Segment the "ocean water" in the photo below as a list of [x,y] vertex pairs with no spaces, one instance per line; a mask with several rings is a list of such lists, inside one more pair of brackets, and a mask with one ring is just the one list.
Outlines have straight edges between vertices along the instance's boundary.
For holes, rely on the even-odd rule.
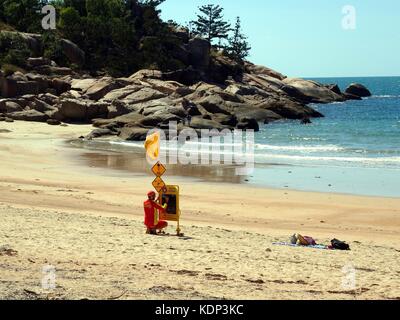
[[263,126],[260,132],[256,134],[256,145],[255,158],[257,163],[277,164],[274,170],[267,169],[258,171],[252,178],[253,182],[281,188],[292,188],[306,190],[386,196],[400,197],[400,77],[378,77],[374,78],[326,78],[312,79],[325,84],[337,83],[343,91],[350,83],[357,82],[366,85],[374,95],[361,101],[351,101],[322,105],[311,105],[326,116],[325,118],[313,119],[313,125],[302,125],[297,121],[282,121]]
[[337,83],[343,89],[352,82],[364,83],[374,95],[361,101],[349,101],[342,103],[336,103],[324,105],[311,105],[327,117],[319,119],[314,119],[312,125],[302,125],[295,121],[276,122],[262,127],[261,132],[256,135],[256,144],[259,162],[263,162],[263,157],[269,162],[274,159],[280,163],[312,165],[325,165],[388,168],[400,168],[400,78],[348,78],[314,79],[323,83]]

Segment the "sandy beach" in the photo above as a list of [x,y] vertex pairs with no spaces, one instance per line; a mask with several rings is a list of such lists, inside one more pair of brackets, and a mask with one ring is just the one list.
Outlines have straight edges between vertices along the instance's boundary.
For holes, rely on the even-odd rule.
[[[186,238],[145,236],[142,203],[154,177],[108,169],[94,163],[89,167],[83,156],[91,151],[71,148],[65,141],[89,134],[91,126],[74,125],[52,127],[46,124],[23,122],[8,123],[0,122],[0,247],[7,248],[0,251],[0,299],[293,299],[400,299],[400,268],[398,263],[400,255],[400,199],[303,192],[288,190],[275,190],[237,184],[200,182],[166,175],[166,182],[181,186],[182,227]],[[275,241],[287,241],[294,232],[315,237],[320,243],[328,244],[330,239],[337,238],[349,242],[352,250],[348,252],[274,246]],[[47,265],[54,266],[56,271],[56,289],[48,291],[41,287],[42,268]],[[355,266],[356,290],[350,290],[343,286],[344,272],[348,266]],[[174,224],[167,231],[174,233]]]

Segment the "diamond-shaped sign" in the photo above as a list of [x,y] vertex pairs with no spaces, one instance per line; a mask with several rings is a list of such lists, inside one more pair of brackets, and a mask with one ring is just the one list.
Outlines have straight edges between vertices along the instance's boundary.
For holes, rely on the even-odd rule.
[[163,165],[159,162],[157,162],[152,168],[152,172],[158,177],[160,177],[165,174],[166,170],[165,166]]
[[157,177],[153,182],[152,184],[155,189],[160,193],[166,186],[164,181],[159,177]]

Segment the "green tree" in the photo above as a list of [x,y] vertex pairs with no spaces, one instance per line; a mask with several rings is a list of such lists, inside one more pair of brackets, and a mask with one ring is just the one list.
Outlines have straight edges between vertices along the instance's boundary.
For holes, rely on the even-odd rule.
[[73,7],[69,7],[65,8],[62,8],[60,12],[59,17],[58,28],[64,37],[68,39],[81,46],[83,41],[85,24],[85,20],[81,17],[79,11]]
[[205,37],[209,41],[211,45],[214,39],[220,40],[218,46],[221,46],[221,42],[223,39],[227,39],[230,30],[230,25],[228,22],[224,21],[223,14],[222,15],[224,9],[218,5],[209,4],[199,7],[201,13],[197,15],[197,21],[193,21],[195,28],[195,33]]
[[80,16],[84,18],[87,14],[86,7],[86,0],[64,0],[64,9],[65,7],[69,7],[73,8],[78,11]]
[[225,50],[228,55],[234,59],[238,61],[242,61],[249,55],[249,51],[252,49],[247,41],[247,38],[242,32],[240,17],[237,17],[236,23],[235,27],[233,31],[233,36],[228,39],[229,43],[226,49]]
[[31,32],[33,33],[42,31],[41,24],[42,17],[40,12],[45,2],[44,0],[2,0],[0,4],[2,4],[2,11],[3,19],[7,24],[11,25],[20,31],[27,32]]

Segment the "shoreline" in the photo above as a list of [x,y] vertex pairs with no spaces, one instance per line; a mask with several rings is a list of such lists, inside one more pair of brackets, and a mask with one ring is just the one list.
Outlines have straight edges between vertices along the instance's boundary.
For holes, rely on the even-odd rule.
[[[182,228],[187,238],[163,237],[150,238],[144,234],[142,204],[153,177],[139,177],[132,174],[83,165],[79,157],[80,151],[66,147],[62,142],[89,132],[90,126],[51,127],[45,124],[17,122],[8,124],[0,124],[0,128],[12,131],[0,134],[0,216],[0,246],[8,245],[17,252],[17,256],[1,256],[0,277],[5,280],[0,284],[1,298],[37,299],[48,294],[40,288],[41,267],[47,264],[54,265],[58,271],[58,287],[52,294],[54,299],[101,299],[126,293],[121,299],[172,299],[179,297],[190,299],[228,298],[235,299],[392,299],[399,298],[398,269],[400,199],[393,199],[267,189],[241,185],[185,181],[166,175],[166,182],[181,184]],[[272,242],[285,241],[295,232],[315,237],[319,243],[326,244],[335,237],[349,242],[353,251],[344,252],[273,246]],[[358,271],[357,290],[353,292],[342,288],[342,268],[348,263],[353,263]],[[37,295],[24,294],[24,288],[37,293]],[[174,227],[173,222],[167,231],[173,235]],[[154,282],[154,272],[158,272],[158,281]],[[304,274],[304,266],[312,269]]]
[[[212,166],[192,165],[185,166],[180,164],[168,166],[168,171],[172,170],[172,175],[176,178],[185,179],[189,182],[232,184],[284,191],[291,191],[325,193],[340,195],[361,196],[396,199],[400,198],[400,191],[396,191],[397,181],[393,178],[393,174],[400,173],[400,168],[381,168],[348,166],[291,164],[279,163],[256,163],[254,172],[247,176],[236,176],[234,170],[237,166],[216,165]],[[112,170],[134,173],[141,177],[153,176],[147,167],[147,172],[143,174],[143,167],[149,166],[145,160],[144,148],[139,150],[138,145],[125,142],[113,144],[115,141],[106,140],[84,141],[75,139],[66,141],[66,146],[88,151],[85,157],[85,164],[89,166],[93,165]],[[337,180],[342,175],[354,174],[357,172],[358,185],[348,186],[349,179]],[[377,176],[381,176],[379,181],[387,184],[383,190],[371,188],[368,179],[377,183]],[[379,170],[379,175],[373,172]]]

